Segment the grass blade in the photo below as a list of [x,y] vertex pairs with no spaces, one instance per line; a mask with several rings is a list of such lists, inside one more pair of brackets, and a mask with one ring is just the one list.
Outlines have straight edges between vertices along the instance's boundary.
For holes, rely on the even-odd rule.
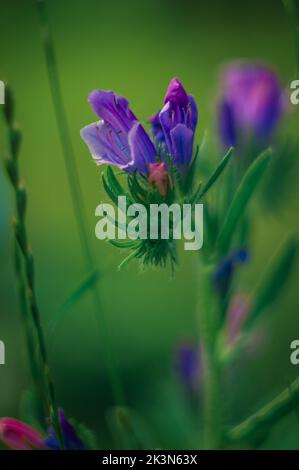
[[79,301],[91,290],[95,287],[100,278],[102,274],[101,269],[96,269],[83,280],[67,298],[63,303],[59,309],[52,317],[49,326],[49,336],[52,338],[55,331],[59,323],[65,319],[67,314],[75,304]]
[[250,328],[259,315],[272,303],[276,300],[283,288],[292,270],[295,261],[298,248],[297,240],[293,239],[288,239],[274,256],[269,265],[257,290],[254,303],[248,316],[247,328]]
[[261,154],[251,165],[245,174],[238,187],[234,196],[218,238],[218,246],[221,252],[226,252],[230,245],[231,239],[239,220],[241,216],[244,212],[260,181],[265,171],[272,153],[270,149],[268,149]]
[[196,200],[193,202],[195,203],[199,201],[211,188],[218,179],[222,173],[229,162],[233,153],[233,148],[231,147],[227,152],[220,162],[216,169],[208,180],[206,184],[204,186],[202,190],[198,195]]

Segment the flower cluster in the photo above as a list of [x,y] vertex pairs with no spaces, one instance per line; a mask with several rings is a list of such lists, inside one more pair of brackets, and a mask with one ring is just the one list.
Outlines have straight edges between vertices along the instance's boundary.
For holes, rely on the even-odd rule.
[[81,136],[88,146],[93,157],[98,165],[105,163],[111,164],[128,173],[138,172],[144,175],[150,175],[151,181],[154,182],[157,174],[157,186],[163,195],[165,191],[165,185],[161,185],[160,177],[156,170],[155,164],[161,160],[165,165],[161,166],[165,172],[169,158],[182,175],[186,175],[189,166],[192,159],[194,136],[197,123],[197,108],[194,98],[186,93],[184,88],[178,79],[174,78],[170,83],[165,96],[163,109],[151,119],[153,135],[155,139],[155,145],[142,125],[130,108],[127,100],[113,92],[100,90],[94,91],[89,95],[89,101],[93,110],[101,120],[84,127],[81,131]]
[[[122,187],[111,168],[103,176],[104,187],[111,200],[117,205],[119,196],[127,196],[131,204],[142,204],[149,213],[151,204],[158,204],[165,203],[169,205],[175,202],[182,202],[179,195],[191,196],[192,188],[190,176],[194,170],[192,163],[196,160],[197,152],[193,159],[194,139],[198,117],[197,107],[194,98],[186,92],[183,86],[178,79],[174,78],[170,83],[166,92],[162,109],[150,119],[152,135],[152,139],[130,108],[127,100],[113,92],[100,90],[94,91],[89,95],[89,101],[93,110],[101,120],[84,127],[81,131],[81,136],[86,143],[97,165],[108,164],[124,172],[127,176],[127,182],[128,190]],[[170,240],[164,240],[160,226],[158,240],[140,240],[129,244],[135,258],[142,258],[143,264],[164,265],[169,258],[172,266],[176,263],[176,251],[173,236],[174,227],[170,226]],[[128,243],[117,242],[117,247],[128,247]]]
[[[94,91],[89,95],[89,101],[93,110],[101,120],[84,127],[81,131],[81,136],[86,143],[97,165],[110,164],[127,174],[128,190],[119,183],[112,170],[103,177],[104,188],[113,202],[117,203],[119,195],[129,195],[130,202],[144,205],[190,201],[196,205],[219,176],[225,165],[216,170],[202,191],[198,188],[193,188],[198,152],[194,152],[194,140],[198,119],[198,111],[194,97],[188,94],[178,78],[173,78],[167,89],[161,110],[150,118],[152,139],[132,111],[127,100],[113,92],[100,90]],[[268,145],[284,109],[283,93],[278,79],[272,71],[263,66],[247,63],[236,63],[227,68],[223,76],[221,96],[218,109],[220,137],[225,147],[236,146],[239,152],[253,140],[257,147],[264,147]],[[175,263],[176,259],[174,239],[166,242],[160,238],[152,243],[141,242],[130,244],[130,249],[136,254],[131,257],[142,258],[144,263],[165,264],[168,257]],[[215,282],[223,295],[228,288],[235,265],[242,262],[242,252],[232,260],[225,260],[223,265],[215,275]],[[128,244],[117,243],[119,247],[129,247]]]

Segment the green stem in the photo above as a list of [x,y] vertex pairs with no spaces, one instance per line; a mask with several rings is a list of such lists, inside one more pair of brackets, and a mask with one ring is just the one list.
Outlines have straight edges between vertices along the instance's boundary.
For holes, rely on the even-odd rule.
[[222,434],[222,416],[221,401],[220,378],[220,366],[217,353],[217,339],[219,327],[219,309],[211,281],[211,275],[215,266],[209,265],[207,266],[202,266],[200,272],[199,312],[200,337],[203,348],[203,364],[204,378],[203,382],[204,392],[204,447],[207,449],[216,449],[220,447]]
[[36,339],[34,333],[27,302],[26,289],[26,285],[24,281],[24,276],[22,266],[22,262],[20,250],[16,241],[14,254],[15,256],[15,271],[18,283],[18,289],[20,306],[24,327],[31,374],[33,381],[35,390],[35,394],[37,398],[37,412],[39,420],[43,421],[44,413],[48,411],[43,408],[43,385],[41,381],[39,366],[36,353],[35,340]]
[[232,429],[227,434],[227,440],[233,443],[253,441],[260,437],[265,437],[273,425],[289,413],[296,410],[299,405],[299,379],[296,379],[291,385],[278,395],[270,402],[240,424]]
[[[10,148],[9,156],[6,162],[6,169],[14,191],[16,207],[16,217],[14,221],[14,231],[16,243],[22,256],[24,268],[24,273],[23,273],[21,260],[18,253],[15,259],[17,274],[19,281],[21,303],[24,314],[27,314],[27,305],[31,316],[31,321],[37,341],[37,349],[38,361],[34,361],[31,365],[33,374],[37,374],[35,367],[38,363],[40,377],[43,377],[43,402],[59,441],[62,448],[64,448],[64,442],[59,420],[53,383],[49,371],[45,341],[40,319],[40,314],[36,296],[34,265],[34,258],[29,243],[26,222],[27,196],[26,191],[20,177],[19,164],[18,158],[21,139],[21,134],[14,121],[14,103],[11,90],[7,86],[6,93],[8,99],[5,104],[4,113],[8,129],[8,137]],[[27,339],[29,349],[30,361],[35,356],[34,347],[34,337],[31,332],[27,331],[28,336]],[[26,317],[26,328],[32,328],[30,327]]]
[[[61,88],[54,44],[49,21],[46,2],[45,0],[36,0],[38,16],[42,33],[44,50],[47,67],[49,82],[59,134],[63,152],[64,159],[71,195],[74,212],[76,216],[77,227],[86,269],[89,275],[94,269],[93,257],[85,227],[85,212],[79,175],[69,131]],[[97,313],[102,310],[100,305],[101,303],[99,293],[96,286],[92,291],[95,316],[95,320],[100,332],[102,333],[102,342],[106,349],[107,366],[110,380],[110,384],[114,399],[116,404],[121,405],[124,401],[122,389],[115,366],[115,364],[109,344],[109,330],[106,318],[102,311],[101,322]]]
[[15,243],[15,271],[18,282],[18,287],[20,303],[21,311],[24,324],[24,328],[26,332],[27,349],[29,354],[31,370],[32,377],[35,383],[38,375],[38,366],[35,351],[35,343],[30,320],[28,309],[26,293],[26,287],[24,281],[22,270],[22,264],[21,260],[19,247],[18,243]]

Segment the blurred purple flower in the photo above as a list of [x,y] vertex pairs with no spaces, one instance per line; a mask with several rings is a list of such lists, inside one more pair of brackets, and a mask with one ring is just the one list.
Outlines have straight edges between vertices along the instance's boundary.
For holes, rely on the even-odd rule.
[[[59,408],[59,421],[61,428],[64,440],[65,448],[67,450],[84,450],[84,445],[81,440],[78,436],[74,428],[67,419],[63,410]],[[58,439],[52,426],[49,429],[49,435],[45,442],[46,446],[50,449],[55,450],[61,450],[60,444]]]
[[[242,334],[242,331],[248,318],[250,312],[251,302],[249,295],[245,294],[237,294],[232,299],[228,309],[227,327],[226,334],[226,340],[229,347],[233,347]],[[269,338],[269,332],[260,327],[249,334],[246,338],[245,346],[246,346],[245,350],[249,356],[256,356],[259,351],[264,347],[266,342]]]
[[200,353],[200,349],[198,344],[185,341],[185,342],[180,343],[176,349],[175,356],[175,364],[177,373],[179,378],[181,382],[189,393],[193,393],[199,386],[202,372],[201,368]]
[[217,267],[213,275],[213,279],[214,285],[217,291],[223,296],[225,296],[229,289],[232,281],[235,270],[237,265],[241,265],[247,262],[249,258],[248,250],[245,248],[240,248],[235,250],[228,256],[221,261]]
[[111,91],[103,91],[100,90],[92,92],[89,96],[89,101],[93,110],[102,120],[91,124],[85,127],[81,130],[81,136],[88,146],[93,157],[98,165],[106,163],[111,164],[129,173],[138,170],[140,173],[147,174],[149,164],[155,162],[156,152],[155,148],[148,135],[129,107],[128,101],[123,97],[116,94]]
[[227,329],[227,340],[229,345],[233,345],[238,338],[241,332],[243,326],[247,318],[249,311],[250,305],[249,296],[244,294],[240,294],[235,296],[232,300],[228,310]]
[[192,159],[194,136],[198,118],[198,113],[196,104],[193,96],[187,94],[183,86],[177,78],[173,78],[168,87],[164,100],[164,105],[161,111],[155,115],[150,120],[152,126],[151,130],[158,144],[162,144],[166,146],[166,150],[173,160],[174,164],[185,174]]
[[253,138],[256,143],[265,146],[269,145],[273,133],[278,123],[281,118],[285,107],[282,87],[276,74],[268,68],[264,66],[251,63],[241,63],[234,63],[227,67],[224,73],[222,81],[222,95],[220,99],[218,112],[219,122],[219,130],[221,139],[225,147],[234,146],[239,147],[249,138]]
[[16,419],[12,418],[0,418],[0,438],[4,443],[8,447],[14,450],[24,450],[45,449],[44,441],[40,433],[26,424]]

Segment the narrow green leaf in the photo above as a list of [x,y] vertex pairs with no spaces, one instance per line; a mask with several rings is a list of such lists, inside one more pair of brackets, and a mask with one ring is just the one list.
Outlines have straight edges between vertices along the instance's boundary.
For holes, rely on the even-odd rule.
[[107,166],[106,170],[106,174],[102,173],[102,180],[104,188],[106,192],[112,201],[117,205],[118,205],[118,197],[123,196],[127,197],[128,204],[132,204],[132,201],[129,194],[121,185],[115,175],[111,167]]
[[59,323],[64,320],[71,307],[84,297],[87,293],[89,291],[95,286],[99,279],[102,273],[99,269],[96,269],[81,282],[78,286],[67,298],[61,306],[58,311],[55,312],[50,321],[48,335],[52,338]]
[[79,285],[65,301],[62,306],[62,310],[70,307],[84,296],[86,292],[93,288],[100,278],[101,272],[99,269],[96,269]]
[[189,204],[196,204],[200,197],[202,188],[202,183],[200,182],[196,190],[192,196],[191,197],[189,202],[191,203]]
[[125,257],[119,265],[118,268],[119,271],[134,258],[138,256],[139,251],[139,247],[133,251],[126,257]]
[[126,194],[126,192],[119,182],[117,178],[116,178],[112,169],[108,164],[106,171],[107,179],[110,186],[114,193],[119,196],[125,196]]
[[144,200],[147,194],[145,191],[141,192],[141,191],[137,182],[137,179],[129,176],[128,179],[128,186],[131,194],[134,201],[135,202],[139,203],[144,204]]
[[234,232],[240,218],[246,208],[248,203],[253,195],[255,190],[263,175],[269,162],[272,151],[268,149],[261,154],[251,165],[245,174],[238,187],[234,196],[218,238],[218,247],[222,252],[226,252],[230,244]]
[[137,247],[137,246],[139,242],[136,240],[117,240],[109,239],[108,242],[112,245],[119,248],[131,249],[132,248]]
[[149,184],[147,179],[142,175],[137,173],[133,175],[134,182],[135,184],[138,189],[138,192],[145,198],[149,190]]
[[107,182],[104,174],[102,174],[102,180],[104,188],[107,194],[112,201],[113,202],[117,205],[118,203],[118,195],[113,192],[115,191],[112,190]]
[[198,201],[207,193],[217,180],[220,176],[224,170],[230,160],[231,157],[233,153],[233,148],[231,147],[222,159],[217,167],[204,186],[202,190],[199,194],[197,199]]
[[251,327],[252,324],[263,311],[272,303],[273,303],[281,292],[292,270],[296,256],[298,248],[297,240],[293,239],[288,239],[274,256],[269,265],[264,275],[255,295],[255,299],[248,317],[247,328]]

